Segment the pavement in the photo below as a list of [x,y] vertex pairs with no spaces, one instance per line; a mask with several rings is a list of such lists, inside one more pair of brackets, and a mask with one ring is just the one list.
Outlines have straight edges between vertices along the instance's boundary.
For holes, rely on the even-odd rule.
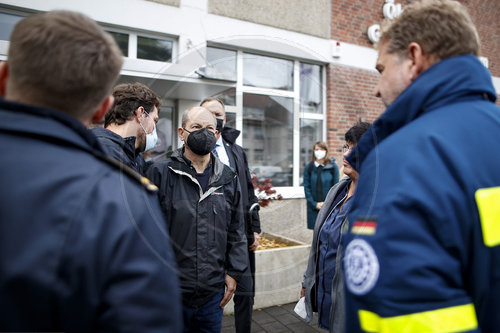
[[[314,317],[310,324],[308,324],[293,311],[296,302],[287,304],[274,306],[267,308],[253,310],[251,333],[273,333],[288,332],[309,333],[320,332],[324,333],[328,331],[318,328],[317,322],[317,313],[314,313]],[[227,315],[223,317],[221,333],[235,333],[234,319],[234,315]]]

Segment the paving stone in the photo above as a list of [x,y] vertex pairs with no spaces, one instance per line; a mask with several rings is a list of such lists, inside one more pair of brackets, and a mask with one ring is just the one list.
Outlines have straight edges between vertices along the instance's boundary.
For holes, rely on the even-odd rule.
[[253,321],[252,320],[251,333],[254,333],[263,332],[263,330],[261,326],[257,323]]
[[274,321],[274,322],[263,324],[262,327],[266,332],[275,333],[286,332],[290,332],[288,328],[279,322],[278,321]]
[[222,333],[233,333],[235,332],[235,328],[233,327],[222,327],[221,332]]
[[279,306],[282,308],[290,312],[293,312],[294,314],[294,310],[296,303],[296,302],[292,303],[286,304]]
[[295,323],[287,325],[288,329],[289,327],[290,332],[303,333],[314,333],[318,331],[304,322],[298,322],[300,323]]
[[256,322],[261,325],[264,324],[276,321],[277,320],[266,312],[261,310],[262,311],[258,311],[258,310],[253,312],[253,316],[252,317],[254,322]]
[[223,316],[222,324],[222,328],[229,327],[235,328],[234,327],[234,316],[230,315],[231,316]]
[[287,313],[282,315],[276,316],[276,319],[283,324],[286,325],[294,323],[298,323],[302,321],[301,319],[296,317],[289,313]]
[[288,311],[282,307],[280,306],[274,306],[272,307],[263,309],[263,311],[264,311],[273,316],[276,316],[288,313]]

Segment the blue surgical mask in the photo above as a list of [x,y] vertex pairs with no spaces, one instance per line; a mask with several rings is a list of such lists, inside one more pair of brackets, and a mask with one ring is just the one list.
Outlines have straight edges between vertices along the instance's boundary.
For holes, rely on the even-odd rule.
[[[139,123],[146,135],[146,143],[145,150],[143,151],[148,151],[154,148],[158,140],[158,137],[156,129],[156,123],[152,132],[148,134],[147,132],[141,123]],[[149,118],[154,122],[146,111],[144,111],[145,113],[148,117]]]

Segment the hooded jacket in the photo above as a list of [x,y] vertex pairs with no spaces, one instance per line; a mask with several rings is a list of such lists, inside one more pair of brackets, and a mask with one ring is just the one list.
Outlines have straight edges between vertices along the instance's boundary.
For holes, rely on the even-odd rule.
[[182,156],[184,147],[174,151],[168,160],[153,164],[148,170],[148,176],[159,188],[159,199],[167,224],[178,265],[184,304],[193,307],[202,305],[210,298],[224,289],[226,272],[237,281],[248,265],[247,243],[243,227],[244,222],[241,206],[241,193],[237,175],[211,153],[212,173],[205,193],[196,178],[196,170],[187,164]]
[[91,130],[108,156],[112,157],[128,166],[138,173],[144,174],[145,162],[141,154],[136,152],[135,143],[136,138],[135,136],[124,138],[117,134],[107,129],[99,127],[96,127]]
[[141,183],[149,183],[137,174],[114,160],[107,158],[93,135],[79,121],[57,110],[36,107],[0,100],[0,150],[1,154],[0,195],[0,331],[85,332],[179,332],[182,328],[181,298],[174,257],[153,186],[148,191]]
[[360,171],[355,198],[349,214],[349,231],[343,238],[345,279],[346,285],[347,331],[394,332],[401,331],[496,332],[500,326],[500,231],[498,225],[500,189],[500,160],[496,154],[500,149],[500,108],[494,104],[496,97],[489,72],[474,55],[464,55],[443,60],[429,68],[408,86],[362,138],[347,160]]

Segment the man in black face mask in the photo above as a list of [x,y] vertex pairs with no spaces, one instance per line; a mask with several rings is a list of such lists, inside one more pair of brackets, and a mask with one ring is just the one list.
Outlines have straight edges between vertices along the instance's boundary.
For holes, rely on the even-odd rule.
[[261,231],[258,210],[258,200],[255,194],[247,161],[247,157],[242,147],[236,144],[236,140],[240,134],[240,131],[226,126],[226,118],[225,107],[222,101],[216,98],[206,98],[201,102],[200,106],[204,107],[210,111],[217,119],[217,144],[215,150],[220,160],[225,164],[231,167],[238,175],[240,183],[245,220],[245,230],[247,238],[248,246],[249,267],[238,284],[234,299],[234,311],[235,333],[251,333],[252,313],[254,298],[255,258],[255,252],[259,244],[260,233]]
[[184,142],[184,146],[173,153],[169,159],[153,164],[148,170],[147,175],[159,188],[159,199],[167,224],[177,261],[183,299],[184,332],[220,332],[221,328],[223,308],[232,297],[238,281],[248,265],[247,242],[245,234],[240,185],[236,174],[211,153],[216,144],[216,118],[204,107],[194,107],[185,111],[182,118],[182,127],[178,128],[179,138]]

